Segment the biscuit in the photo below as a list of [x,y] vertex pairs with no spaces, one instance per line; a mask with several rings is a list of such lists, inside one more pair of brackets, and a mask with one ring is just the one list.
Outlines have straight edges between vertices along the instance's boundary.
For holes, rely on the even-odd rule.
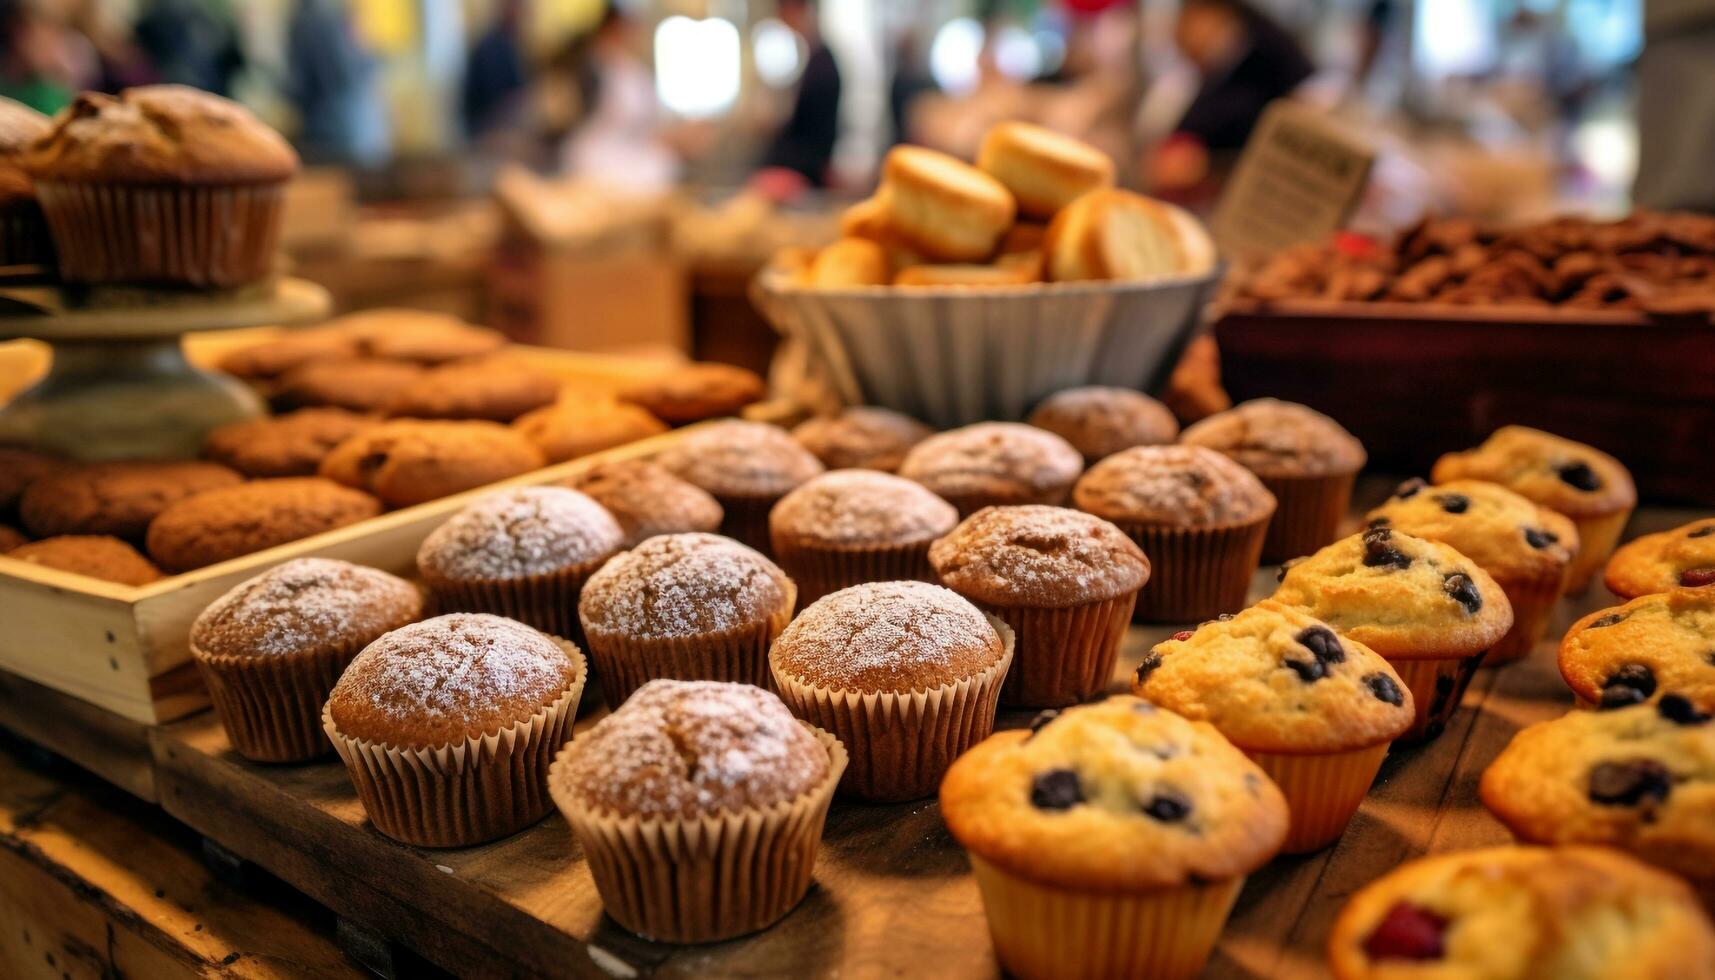
[[1000,238],[1012,224],[1017,207],[1006,187],[989,175],[946,154],[918,147],[900,146],[890,150],[884,161],[881,198],[886,206],[887,225],[909,245],[931,259],[953,262],[984,260],[994,253]]
[[1019,213],[1030,217],[1047,218],[1084,193],[1114,184],[1115,164],[1105,153],[1083,142],[1048,129],[1024,122],[1011,121],[994,125],[983,138],[977,157],[977,166],[1000,181],[1017,199]]
[[1196,263],[1209,261],[1212,255],[1193,234],[1202,232],[1189,220],[1176,217],[1171,206],[1126,190],[1106,189],[1088,193],[1061,210],[1050,224],[1045,242],[1048,279],[1055,281],[1156,278],[1198,271]]
[[882,245],[864,238],[843,238],[822,249],[809,267],[807,280],[809,285],[820,288],[839,288],[886,284],[889,278],[889,257]]

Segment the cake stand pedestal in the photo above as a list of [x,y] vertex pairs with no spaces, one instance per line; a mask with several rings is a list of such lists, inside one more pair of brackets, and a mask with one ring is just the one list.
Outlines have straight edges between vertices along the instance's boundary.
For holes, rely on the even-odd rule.
[[77,288],[55,285],[0,285],[0,338],[33,337],[52,346],[52,363],[45,377],[0,409],[0,444],[19,444],[80,460],[195,457],[208,431],[220,425],[259,416],[265,411],[261,399],[237,379],[195,368],[183,357],[181,337],[190,332],[312,322],[326,317],[331,306],[326,290],[303,279],[284,278],[231,292],[119,287]]

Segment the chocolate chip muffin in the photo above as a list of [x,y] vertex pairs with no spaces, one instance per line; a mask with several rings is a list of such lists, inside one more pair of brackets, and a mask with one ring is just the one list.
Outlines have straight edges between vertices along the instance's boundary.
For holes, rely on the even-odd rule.
[[1017,423],[989,422],[966,426],[929,437],[910,449],[900,466],[898,475],[917,481],[958,508],[962,516],[968,516],[989,505],[1062,504],[1083,469],[1083,458],[1065,439],[1044,430]]
[[30,177],[22,164],[32,143],[51,131],[50,119],[35,110],[11,99],[0,99],[0,265],[54,265],[53,245]]
[[1546,632],[1580,544],[1573,521],[1496,484],[1477,480],[1454,480],[1431,488],[1420,479],[1403,483],[1388,500],[1368,514],[1369,526],[1387,526],[1412,535],[1449,544],[1485,570],[1505,592],[1514,612],[1514,628],[1490,650],[1487,662],[1496,665],[1528,656]]
[[1435,484],[1463,478],[1492,481],[1574,520],[1581,545],[1567,583],[1568,592],[1581,593],[1613,553],[1637,500],[1630,472],[1613,457],[1590,446],[1524,426],[1506,426],[1496,430],[1483,444],[1471,450],[1443,455],[1431,471]]
[[110,535],[141,543],[151,521],[170,505],[199,493],[240,483],[240,475],[221,465],[203,462],[114,462],[89,465],[44,476],[29,483],[19,501],[19,513],[26,528],[37,537],[68,535]]
[[306,558],[285,562],[232,588],[205,609],[190,627],[190,650],[234,750],[249,759],[262,762],[299,762],[322,756],[332,749],[321,726],[321,711],[337,679],[358,652],[381,635],[422,618],[424,597],[413,584],[382,571],[332,559]]
[[1056,708],[1086,699],[1106,688],[1138,593],[1151,578],[1151,564],[1136,544],[1114,525],[1091,515],[1064,508],[1034,505],[984,508],[931,545],[928,559],[941,583],[1011,626],[1017,638],[1014,660],[1001,694],[1002,704]]
[[391,416],[431,419],[469,419],[510,422],[527,412],[552,404],[559,395],[560,383],[550,375],[524,364],[502,358],[486,358],[451,363],[428,369],[396,391],[384,411]]
[[1560,672],[1583,706],[1616,707],[1656,700],[1668,693],[1684,694],[1700,702],[1715,698],[1715,589],[1677,589],[1638,597],[1618,607],[1597,610],[1575,622],[1566,633],[1557,654]]
[[1684,882],[1607,848],[1569,847],[1498,847],[1435,855],[1406,863],[1353,895],[1334,924],[1327,949],[1334,980],[1382,980],[1389,977],[1458,978],[1598,980],[1623,976],[1640,980],[1707,980],[1715,975],[1715,931]]
[[1698,588],[1715,585],[1715,518],[1697,520],[1669,531],[1644,535],[1618,549],[1607,564],[1604,579],[1609,590],[1625,599],[1680,588]]
[[1134,976],[1185,978],[1198,976],[1247,875],[1273,858],[1288,828],[1288,804],[1263,772],[1207,723],[1193,722],[1128,695],[1039,717],[1031,729],[997,733],[956,760],[940,789],[941,811],[953,836],[968,852],[1002,968],[1017,977]]
[[1152,583],[1140,596],[1136,616],[1145,621],[1193,622],[1240,609],[1244,603],[1275,505],[1274,498],[1251,472],[1215,451],[1189,446],[1149,446],[1120,451],[1095,464],[1078,482],[1073,491],[1073,506],[1115,523],[1141,546],[1152,562]]
[[1334,540],[1350,505],[1353,483],[1368,458],[1361,443],[1331,418],[1300,404],[1265,398],[1245,402],[1193,424],[1181,436],[1182,443],[1220,451],[1256,474],[1279,502],[1263,547],[1263,560],[1276,562],[1310,553]]
[[638,406],[671,425],[684,425],[709,419],[736,415],[746,406],[767,398],[767,386],[763,379],[753,372],[733,365],[711,362],[698,362],[674,368],[656,377],[629,386],[620,393],[621,400]]
[[323,406],[340,408],[359,413],[380,414],[390,408],[400,395],[424,375],[426,369],[410,363],[372,358],[352,358],[339,360],[314,360],[292,369],[278,378],[270,388],[270,401],[277,410],[287,411],[307,407]]
[[800,604],[806,605],[832,592],[861,583],[900,580],[936,581],[927,557],[931,542],[951,530],[959,521],[955,508],[917,483],[877,471],[838,470],[812,478],[783,497],[770,512],[770,532],[776,559],[798,586]]
[[342,484],[367,491],[392,507],[404,507],[443,497],[516,476],[546,465],[540,451],[511,429],[491,422],[392,420],[343,441],[323,459],[318,474]]
[[10,514],[18,503],[26,487],[32,482],[44,476],[61,473],[74,468],[76,464],[63,458],[20,447],[0,446],[0,514]]
[[1412,693],[1417,719],[1401,740],[1416,741],[1437,736],[1459,706],[1464,690],[1489,649],[1513,627],[1511,604],[1494,580],[1472,561],[1448,545],[1419,538],[1381,526],[1337,542],[1306,558],[1283,566],[1281,582],[1272,599],[1314,617],[1386,658]]
[[667,425],[637,406],[613,401],[590,401],[566,398],[554,404],[530,411],[513,421],[513,427],[539,448],[550,463],[562,462],[667,432]]
[[880,407],[862,406],[844,409],[837,415],[811,418],[792,428],[792,436],[830,469],[858,468],[895,472],[911,448],[934,433],[929,427],[904,414]]
[[[786,915],[807,892],[828,806],[847,759],[845,751],[831,735],[799,724],[775,696],[747,684],[653,680],[558,755],[550,777],[550,792],[582,846],[607,914],[628,930],[650,939],[680,943],[713,942],[765,928]],[[680,842],[693,834],[697,846],[657,845],[652,841]]]
[[346,767],[370,821],[378,831],[404,843],[425,847],[462,847],[510,835],[538,820],[550,809],[546,776],[555,753],[571,738],[572,723],[588,673],[583,656],[571,643],[557,641],[522,623],[487,614],[452,614],[401,627],[374,640],[352,661],[333,688],[323,713],[324,727]]
[[4,552],[4,558],[28,563],[128,586],[143,586],[163,578],[161,570],[125,541],[107,535],[63,535],[20,544]]
[[1338,637],[1329,626],[1300,612],[1266,601],[1232,616],[1211,621],[1154,646],[1136,670],[1132,693],[1194,721],[1207,721],[1263,768],[1281,789],[1291,809],[1291,826],[1281,850],[1304,854],[1330,845],[1342,834],[1375,777],[1393,739],[1409,728],[1416,714],[1411,695],[1387,660],[1358,642]]
[[606,509],[618,523],[624,536],[623,549],[629,549],[658,534],[719,531],[724,511],[712,495],[685,480],[680,479],[658,464],[644,460],[628,459],[598,463],[562,481],[561,485],[584,493]]
[[783,430],[770,424],[726,419],[691,431],[659,456],[658,461],[676,475],[704,489],[718,500],[724,511],[722,532],[765,554],[771,549],[767,515],[784,494],[824,471],[822,464]]
[[1062,390],[1043,400],[1028,417],[1028,423],[1061,436],[1083,455],[1086,465],[1092,465],[1106,456],[1136,446],[1173,443],[1178,436],[1179,427],[1174,415],[1160,402],[1138,391],[1118,387],[1086,386]]
[[176,572],[188,571],[271,548],[376,516],[382,509],[380,501],[368,494],[317,476],[261,480],[206,491],[186,498],[164,509],[149,525],[146,546],[151,557],[164,568]]
[[372,417],[337,408],[308,408],[283,415],[231,423],[213,429],[205,439],[203,456],[253,478],[312,476],[316,474],[322,460],[340,443],[373,427],[378,422]]
[[948,589],[920,582],[881,582],[854,586],[825,596],[807,607],[774,642],[770,654],[771,674],[783,700],[797,717],[838,737],[851,757],[840,792],[865,801],[898,801],[932,796],[953,759],[992,733],[998,694],[1013,654],[1012,631]]

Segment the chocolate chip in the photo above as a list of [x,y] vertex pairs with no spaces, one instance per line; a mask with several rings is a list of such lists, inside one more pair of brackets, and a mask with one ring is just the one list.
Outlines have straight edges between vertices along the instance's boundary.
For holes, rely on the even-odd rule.
[[1190,800],[1182,794],[1174,790],[1163,790],[1155,794],[1143,807],[1143,812],[1155,820],[1165,823],[1174,823],[1181,822],[1189,816],[1193,808]]
[[1629,700],[1623,700],[1623,703],[1636,703],[1646,699],[1655,692],[1657,684],[1653,672],[1647,665],[1639,663],[1628,663],[1619,668],[1604,681],[1602,702],[1604,707],[1619,706],[1608,704],[1610,691],[1614,692],[1615,699],[1623,699],[1628,696],[1623,692],[1631,692]]
[[1031,805],[1038,809],[1053,811],[1066,810],[1084,801],[1077,772],[1069,769],[1055,769],[1042,772],[1034,777],[1031,789]]
[[1557,467],[1557,472],[1561,480],[1576,489],[1587,492],[1592,492],[1600,488],[1600,480],[1592,469],[1586,462],[1580,461],[1570,462]]
[[1522,530],[1526,541],[1532,548],[1542,550],[1559,541],[1558,535],[1549,531],[1527,527]]
[[1394,496],[1399,499],[1408,499],[1414,496],[1428,486],[1427,482],[1421,478],[1411,478],[1398,485],[1394,492]]
[[1452,573],[1444,578],[1444,592],[1462,605],[1469,614],[1476,614],[1482,607],[1482,597],[1475,583],[1469,576],[1462,573]]
[[1313,658],[1308,660],[1292,658],[1283,659],[1283,664],[1294,671],[1302,682],[1313,682],[1321,679],[1327,674],[1326,666],[1321,660]]
[[1378,672],[1364,676],[1363,680],[1377,699],[1394,706],[1401,706],[1403,702],[1403,694],[1395,680],[1387,674]]
[[1587,629],[1602,628],[1608,627],[1622,622],[1627,618],[1629,614],[1619,613],[1615,613],[1600,617],[1593,621],[1586,627]]
[[1685,570],[1679,574],[1679,585],[1686,587],[1699,587],[1715,585],[1715,566],[1710,566]]
[[1370,567],[1388,567],[1402,569],[1409,567],[1412,560],[1389,543],[1391,539],[1391,529],[1384,527],[1378,527],[1366,531],[1363,536],[1364,550],[1363,565]]
[[1685,696],[1678,694],[1664,694],[1657,704],[1658,712],[1662,718],[1674,724],[1684,726],[1699,725],[1710,721],[1715,715],[1702,711]]
[[1690,531],[1686,536],[1692,539],[1707,537],[1715,534],[1715,524],[1710,524]]
[[1160,654],[1152,650],[1144,655],[1135,673],[1135,680],[1138,685],[1144,684],[1153,671],[1161,666],[1162,658]]
[[1671,792],[1672,776],[1665,767],[1651,759],[1598,762],[1590,771],[1586,796],[1594,803],[1611,806],[1635,806],[1647,800],[1663,801]]
[[1060,711],[1056,709],[1046,709],[1035,715],[1029,723],[1029,731],[1032,736],[1060,716]]
[[1444,957],[1444,934],[1449,923],[1448,918],[1416,904],[1400,901],[1391,907],[1364,941],[1363,948],[1366,955],[1373,960],[1433,961]]
[[1470,506],[1470,498],[1464,495],[1455,493],[1447,493],[1435,498],[1445,512],[1452,514],[1462,514],[1467,512]]

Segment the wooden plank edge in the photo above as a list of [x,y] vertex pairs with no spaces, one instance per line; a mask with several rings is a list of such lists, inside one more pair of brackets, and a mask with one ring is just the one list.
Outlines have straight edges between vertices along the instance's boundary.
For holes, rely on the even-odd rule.
[[0,725],[25,739],[68,760],[146,802],[158,802],[148,726],[4,670],[0,671]]

